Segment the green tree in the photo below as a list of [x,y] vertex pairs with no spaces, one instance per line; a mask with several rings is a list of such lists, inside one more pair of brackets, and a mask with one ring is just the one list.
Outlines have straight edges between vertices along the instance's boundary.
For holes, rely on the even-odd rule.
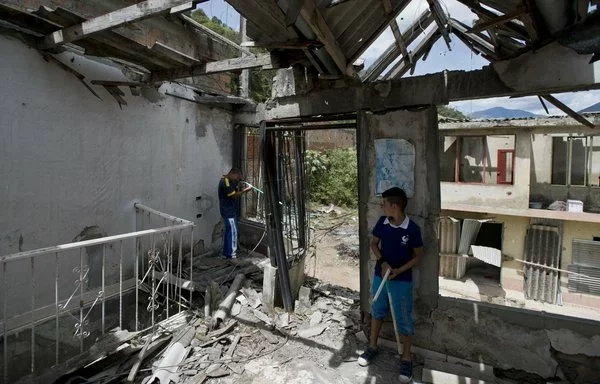
[[466,120],[468,119],[466,115],[454,108],[447,106],[438,106],[438,114],[441,116],[452,119],[462,120]]
[[357,193],[358,179],[356,149],[333,149],[321,152],[311,150],[307,151],[306,158],[309,183],[309,197],[311,201],[327,204],[331,203],[342,206],[356,207],[358,199]]

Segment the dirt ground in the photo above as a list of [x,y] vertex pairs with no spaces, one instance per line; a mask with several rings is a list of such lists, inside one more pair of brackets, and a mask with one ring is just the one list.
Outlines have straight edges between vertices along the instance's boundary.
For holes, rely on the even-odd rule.
[[329,207],[319,207],[313,210],[311,217],[311,222],[313,251],[307,260],[305,269],[306,275],[329,283],[359,291],[360,287],[359,264],[358,211],[331,206]]

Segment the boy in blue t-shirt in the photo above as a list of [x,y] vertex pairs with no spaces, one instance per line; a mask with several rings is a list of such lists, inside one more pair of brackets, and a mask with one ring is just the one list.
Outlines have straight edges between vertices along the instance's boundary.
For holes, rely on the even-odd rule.
[[219,182],[218,191],[220,213],[225,223],[225,232],[223,242],[223,257],[230,259],[236,259],[238,237],[237,224],[237,197],[251,190],[251,185],[241,191],[239,184],[243,177],[242,172],[236,168],[232,168],[227,175],[224,175]]
[[412,269],[420,260],[423,254],[423,242],[419,226],[406,215],[407,197],[402,189],[395,187],[387,190],[382,194],[384,215],[379,219],[372,232],[371,248],[377,260],[373,280],[372,291],[373,295],[378,289],[386,272],[390,270],[388,280],[379,297],[372,305],[372,314],[370,338],[368,349],[358,358],[359,365],[364,366],[369,364],[377,352],[377,341],[384,319],[390,312],[388,293],[390,294],[398,333],[402,335],[403,352],[401,358],[399,379],[403,382],[409,382],[412,378],[411,344],[414,331],[412,317]]

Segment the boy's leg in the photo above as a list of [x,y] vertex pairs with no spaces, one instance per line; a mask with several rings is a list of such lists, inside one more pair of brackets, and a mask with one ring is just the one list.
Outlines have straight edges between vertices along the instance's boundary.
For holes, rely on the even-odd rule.
[[[368,365],[377,352],[377,343],[379,334],[385,318],[389,312],[389,302],[387,298],[387,287],[384,287],[384,289],[377,300],[372,303],[371,314],[371,326],[369,342],[369,346],[358,359],[359,365],[364,366]],[[382,278],[378,276],[373,276],[372,289],[373,294],[378,290],[379,286],[382,282]]]
[[401,359],[407,361],[411,361],[412,357],[411,353],[412,337],[411,335],[402,335],[403,351]]
[[378,337],[382,326],[384,321],[383,320],[379,320],[372,316],[371,321],[371,327],[369,343],[369,347],[376,349],[377,347]]
[[414,333],[414,328],[412,318],[412,282],[392,281],[387,283],[391,293],[393,292],[391,296],[392,305],[391,305],[396,321],[396,330],[402,335],[403,349],[400,364],[400,373],[399,378],[400,382],[407,383],[411,381],[412,377],[412,357],[411,353],[412,337]]

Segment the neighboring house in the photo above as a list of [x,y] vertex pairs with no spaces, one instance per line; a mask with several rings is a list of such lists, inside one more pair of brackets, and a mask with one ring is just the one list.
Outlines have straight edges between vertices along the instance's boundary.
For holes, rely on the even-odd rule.
[[[440,136],[443,143],[443,151],[440,156],[442,215],[440,230],[440,276],[460,278],[471,270],[499,283],[501,296],[510,291],[523,293],[525,300],[532,299],[553,304],[561,303],[600,308],[600,214],[600,135],[567,117],[459,122],[440,122]],[[583,212],[554,211],[546,208],[554,201],[578,200],[584,204],[571,201],[570,208],[583,208]],[[486,246],[490,248],[475,248],[477,258],[462,256],[474,252],[470,245]],[[585,115],[593,123],[600,124],[600,115]]]

